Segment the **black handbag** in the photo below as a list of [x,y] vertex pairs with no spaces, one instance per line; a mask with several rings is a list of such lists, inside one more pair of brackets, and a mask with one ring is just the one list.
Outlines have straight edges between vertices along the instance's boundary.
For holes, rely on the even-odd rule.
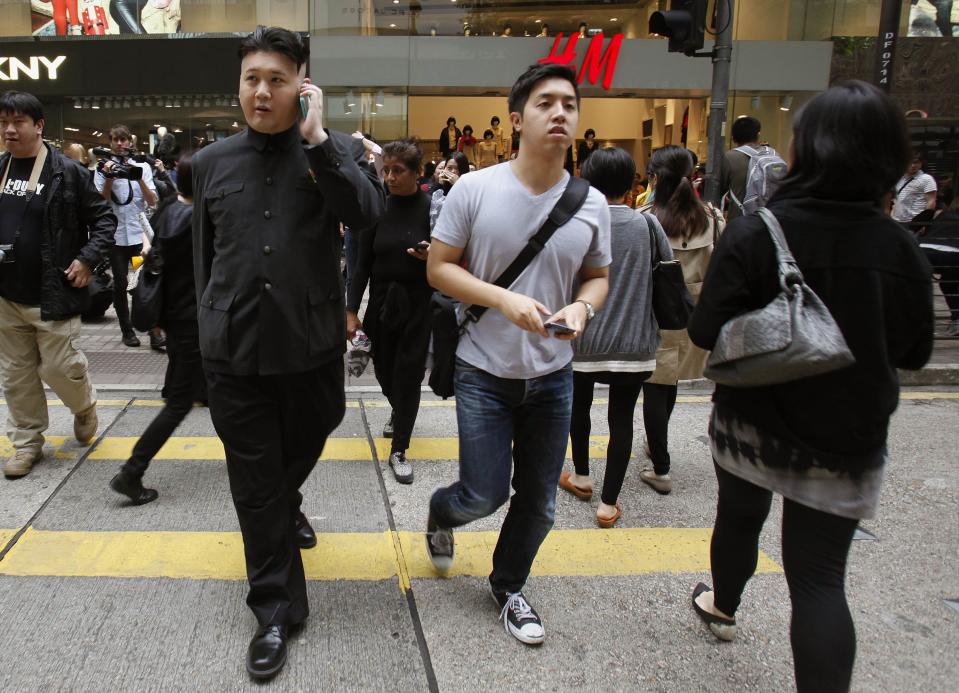
[[[457,320],[456,309],[457,301],[437,291],[431,296],[431,322],[433,345],[433,363],[428,382],[433,392],[444,399],[454,396],[454,381],[456,352],[460,335],[465,331],[468,322],[477,322],[488,308],[484,306],[472,305],[465,310],[462,324]],[[504,289],[512,285],[542,249],[557,229],[569,221],[582,206],[587,197],[590,187],[588,182],[580,178],[570,177],[565,190],[549,214],[541,227],[519,254],[493,284]]]
[[162,258],[157,247],[153,246],[148,253],[140,272],[139,280],[132,294],[131,309],[131,322],[134,328],[142,332],[147,332],[158,326],[162,312],[163,277],[162,272]]
[[681,264],[678,260],[663,261],[660,257],[654,231],[654,222],[650,215],[644,212],[642,214],[647,223],[649,234],[651,259],[652,309],[659,329],[672,330],[681,330],[686,328],[694,307],[692,299],[686,286]]

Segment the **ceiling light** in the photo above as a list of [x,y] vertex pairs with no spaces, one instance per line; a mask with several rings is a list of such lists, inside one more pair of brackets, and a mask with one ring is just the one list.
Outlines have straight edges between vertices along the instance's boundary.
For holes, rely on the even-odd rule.
[[237,96],[233,96],[231,100],[230,105],[232,107],[239,107],[239,104]]
[[68,131],[74,132],[78,132],[79,130],[80,129],[76,128],[65,126],[64,129]]
[[180,99],[176,98],[173,104],[173,107],[177,108],[181,108],[182,107],[182,103]]
[[352,91],[353,90],[349,90],[345,98],[346,105],[351,107],[356,105],[355,101],[355,97]]
[[100,108],[100,104],[98,99],[94,99],[92,102],[91,108],[95,110],[99,110]]
[[543,22],[542,21],[541,19],[537,19],[536,18],[535,23],[539,24]]
[[759,110],[760,106],[760,97],[757,95],[752,97],[751,102],[751,106],[754,111]]
[[162,124],[156,123],[153,126],[156,128],[162,127]]
[[163,105],[167,108],[171,108],[173,107],[173,103],[172,99],[168,98],[167,97],[165,104]]
[[374,102],[377,107],[381,107],[384,106],[385,98],[384,91],[381,89],[377,91]]
[[143,104],[142,100],[138,97],[137,96],[134,100],[133,105],[136,108],[140,108],[144,105]]
[[393,0],[393,4],[399,4],[399,0]]
[[202,107],[205,108],[209,108],[210,104],[209,98],[205,97],[202,100]]
[[396,28],[396,24],[394,23],[392,23],[388,25],[390,26],[388,27],[392,28]]
[[80,109],[82,108],[81,101],[78,99],[77,98],[74,102],[74,108],[76,109]]
[[608,21],[613,22],[617,22],[618,20],[618,18],[617,17],[613,17]]
[[231,126],[231,127],[235,128],[239,128],[237,121],[234,121]]
[[780,100],[780,111],[789,111],[792,105],[793,101],[793,95],[783,95]]
[[123,104],[123,108],[126,109],[130,109],[131,107],[131,103],[129,99],[124,99]]
[[179,128],[176,128],[172,131],[175,133],[182,133],[183,131],[183,130]]
[[153,105],[153,101],[152,97],[147,96],[144,100],[144,106],[147,107],[152,107]]

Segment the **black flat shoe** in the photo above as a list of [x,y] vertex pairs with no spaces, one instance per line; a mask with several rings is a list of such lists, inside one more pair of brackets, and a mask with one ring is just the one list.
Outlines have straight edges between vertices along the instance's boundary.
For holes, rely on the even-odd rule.
[[142,344],[136,334],[131,332],[123,334],[122,339],[123,344],[129,347],[138,347]]
[[299,512],[295,520],[295,534],[297,545],[303,549],[311,549],[317,545],[317,538],[304,513]]
[[708,586],[703,583],[698,583],[692,595],[692,605],[697,614],[703,622],[707,624],[712,633],[719,639],[725,641],[730,641],[735,638],[737,631],[737,627],[735,619],[731,619],[723,618],[701,608],[696,601],[701,594],[712,591]]
[[109,484],[112,490],[129,498],[132,505],[141,505],[149,503],[159,498],[157,490],[144,488],[140,479],[128,475],[121,472],[112,478]]
[[246,660],[246,668],[250,675],[257,679],[267,679],[276,675],[285,665],[287,658],[287,628],[277,623],[259,627],[249,645]]
[[150,349],[165,353],[166,344],[166,340],[163,336],[159,337],[152,334],[150,336]]

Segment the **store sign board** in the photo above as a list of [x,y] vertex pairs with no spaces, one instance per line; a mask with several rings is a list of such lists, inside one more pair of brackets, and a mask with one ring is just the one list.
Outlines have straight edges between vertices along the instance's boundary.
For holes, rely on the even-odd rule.
[[16,82],[23,78],[35,81],[43,79],[54,80],[58,79],[58,70],[67,59],[63,54],[52,58],[45,56],[31,56],[27,58],[21,58],[10,56],[0,56],[0,81],[7,82],[11,81]]
[[[603,49],[604,36],[600,33],[591,37],[584,59],[577,74],[577,83],[582,84],[585,77],[594,86],[602,76],[602,86],[603,90],[609,90],[612,84],[623,39],[623,34],[616,34],[610,41],[604,54]],[[567,41],[564,49],[560,51],[563,35],[561,31],[556,37],[548,56],[539,60],[539,63],[546,64],[550,63],[571,66],[575,68],[574,64],[577,58],[576,46],[580,37],[578,33],[571,35]]]

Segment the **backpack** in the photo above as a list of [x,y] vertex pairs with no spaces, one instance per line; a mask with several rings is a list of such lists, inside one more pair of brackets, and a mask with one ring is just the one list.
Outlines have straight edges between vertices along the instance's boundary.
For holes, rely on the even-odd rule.
[[767,145],[762,145],[755,149],[745,145],[735,149],[749,157],[744,199],[740,201],[730,189],[729,196],[736,204],[743,215],[750,214],[765,206],[786,174],[788,166],[773,148]]

